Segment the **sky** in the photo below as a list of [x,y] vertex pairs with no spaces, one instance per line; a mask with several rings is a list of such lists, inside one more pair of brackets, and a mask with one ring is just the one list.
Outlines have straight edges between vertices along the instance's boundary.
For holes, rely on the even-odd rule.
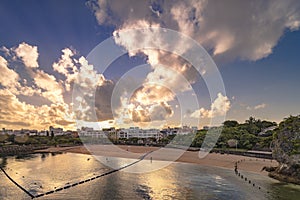
[[[299,115],[300,58],[300,1],[293,0],[240,1],[236,0],[220,1],[215,0],[167,1],[160,0],[144,1],[125,0],[121,1],[47,0],[42,1],[36,0],[19,1],[15,0],[1,0],[0,8],[0,127],[8,129],[18,129],[25,128],[42,130],[52,126],[73,130],[81,126],[91,126],[98,128],[113,126],[120,127],[140,126],[145,128],[187,125],[201,127],[205,125],[219,125],[222,121],[230,119],[242,122],[251,116],[256,118],[279,122],[288,115]],[[194,65],[188,58],[199,61],[199,65]],[[204,48],[192,51],[195,46]],[[110,55],[115,58],[109,62]],[[172,37],[173,32],[179,39]],[[110,49],[111,44],[117,51]]]

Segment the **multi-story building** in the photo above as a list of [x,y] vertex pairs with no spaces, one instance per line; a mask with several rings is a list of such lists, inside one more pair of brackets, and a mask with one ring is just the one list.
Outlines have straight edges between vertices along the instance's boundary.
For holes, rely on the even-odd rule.
[[60,135],[64,135],[63,128],[55,128],[52,126],[50,126],[49,129],[50,136],[53,132],[54,136]]
[[101,138],[106,138],[106,136],[104,132],[105,131],[99,130],[94,130],[93,128],[87,127],[82,127],[81,130],[78,130],[78,135],[81,136],[86,137]]
[[14,131],[10,129],[8,129],[2,128],[2,132],[1,130],[0,134],[4,134],[13,135],[14,133]]
[[198,128],[196,126],[192,127],[186,126],[182,126],[184,127],[175,127],[171,128],[169,127],[161,130],[161,132],[164,136],[175,135],[185,135],[191,133],[196,133]]
[[41,130],[43,131],[39,131],[38,134],[40,136],[49,136],[49,131],[45,130]]
[[141,139],[153,138],[157,139],[157,140],[161,138],[161,134],[162,135],[158,129],[141,129],[138,127],[131,127],[128,129],[120,129],[117,134],[118,134],[118,138],[121,139],[123,138],[124,139],[136,138]]

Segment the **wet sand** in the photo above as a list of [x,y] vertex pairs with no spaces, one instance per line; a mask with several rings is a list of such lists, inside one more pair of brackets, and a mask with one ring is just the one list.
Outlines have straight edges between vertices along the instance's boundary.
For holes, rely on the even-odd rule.
[[[114,145],[93,145],[85,147],[86,146],[66,147],[52,147],[47,149],[35,151],[38,152],[65,152],[85,154],[91,154],[100,156],[111,157],[134,158],[138,158],[147,152],[154,151],[145,158],[148,159],[170,161],[176,160],[174,161],[179,162],[192,163],[205,166],[209,166],[225,168],[234,170],[235,162],[241,161],[238,165],[238,170],[246,171],[255,173],[267,176],[268,172],[260,170],[265,166],[276,166],[279,164],[273,160],[263,159],[258,158],[235,155],[220,154],[214,153],[210,153],[203,158],[198,158],[198,152],[186,151],[175,149],[167,148],[161,149],[157,147],[133,146],[121,145],[116,146]],[[182,155],[179,158],[178,155]]]

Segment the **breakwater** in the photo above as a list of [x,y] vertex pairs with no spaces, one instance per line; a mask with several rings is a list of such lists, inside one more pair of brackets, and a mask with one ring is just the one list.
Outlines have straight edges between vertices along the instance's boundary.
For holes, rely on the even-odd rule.
[[47,146],[36,146],[26,145],[22,146],[18,145],[12,145],[8,146],[4,146],[0,147],[0,156],[4,156],[21,155],[31,153],[32,153],[36,150],[46,149],[49,147]]

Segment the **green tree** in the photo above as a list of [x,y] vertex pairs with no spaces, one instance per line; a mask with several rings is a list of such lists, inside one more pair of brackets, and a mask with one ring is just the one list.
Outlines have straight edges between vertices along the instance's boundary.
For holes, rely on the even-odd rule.
[[291,165],[298,164],[300,165],[300,116],[290,116],[280,123],[278,129],[275,130],[274,138],[273,143],[274,143],[273,154],[275,158],[278,162]]
[[289,181],[295,183],[300,184],[300,116],[290,116],[282,121],[279,125],[278,129],[275,130],[274,138],[273,143],[273,157],[278,161],[280,165],[274,173],[283,175],[288,178]]
[[235,127],[239,125],[239,123],[237,121],[233,120],[228,120],[226,121],[222,124],[226,127]]

